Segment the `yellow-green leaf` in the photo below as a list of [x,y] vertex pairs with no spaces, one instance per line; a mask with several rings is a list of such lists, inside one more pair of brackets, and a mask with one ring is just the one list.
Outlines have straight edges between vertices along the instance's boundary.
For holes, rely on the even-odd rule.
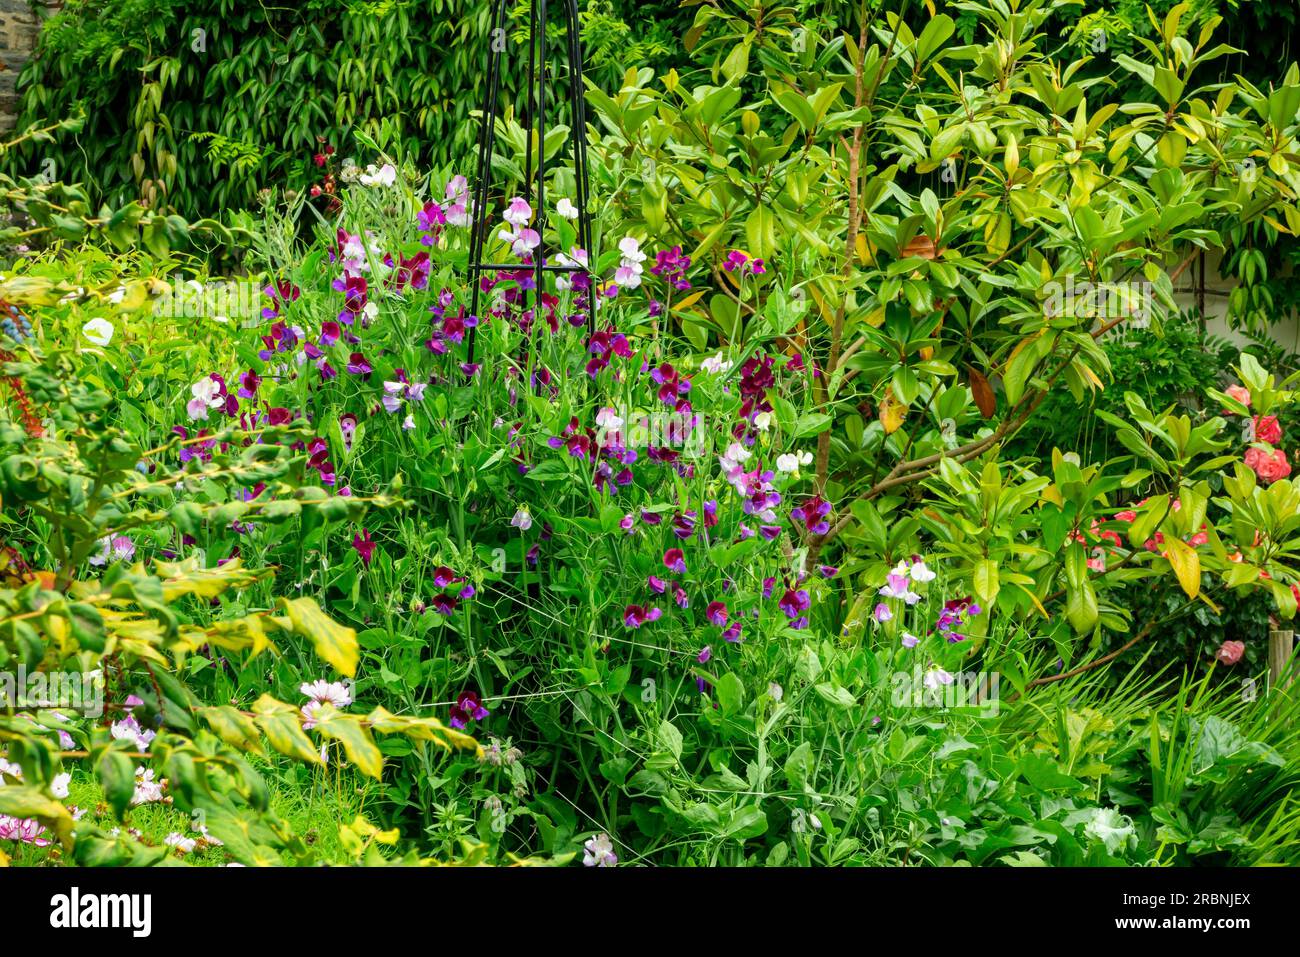
[[303,730],[298,713],[295,709],[264,694],[253,707],[256,723],[276,751],[287,756],[313,764],[323,763],[318,752]]
[[316,729],[325,737],[341,742],[350,761],[364,773],[376,779],[382,776],[383,758],[369,731],[363,726],[360,717],[339,712],[329,705],[324,705],[318,710]]
[[253,719],[231,706],[217,706],[196,709],[215,733],[226,743],[242,750],[256,753],[261,751],[261,741],[257,726]]
[[1199,593],[1201,582],[1201,569],[1199,556],[1196,551],[1180,539],[1173,536],[1165,536],[1166,554],[1183,589],[1189,598],[1194,598]]
[[281,605],[294,632],[310,639],[318,655],[346,676],[354,677],[359,656],[359,648],[355,630],[341,625],[326,615],[311,598],[282,599]]

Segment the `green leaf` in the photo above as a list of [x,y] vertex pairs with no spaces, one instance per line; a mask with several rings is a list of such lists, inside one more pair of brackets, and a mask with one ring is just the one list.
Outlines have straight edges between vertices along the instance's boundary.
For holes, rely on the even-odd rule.
[[739,677],[734,672],[728,672],[719,679],[715,687],[715,694],[724,715],[736,715],[742,711],[744,703],[744,687]]
[[119,821],[129,807],[135,790],[135,773],[133,763],[129,757],[119,751],[108,749],[101,756],[97,763],[96,770],[105,799],[113,810]]
[[977,596],[982,600],[986,607],[992,607],[1000,589],[998,567],[998,563],[990,559],[984,559],[976,562],[973,574],[973,585]]
[[680,760],[683,748],[683,739],[681,733],[671,722],[663,720],[658,727],[657,738],[659,746],[668,751],[675,759]]

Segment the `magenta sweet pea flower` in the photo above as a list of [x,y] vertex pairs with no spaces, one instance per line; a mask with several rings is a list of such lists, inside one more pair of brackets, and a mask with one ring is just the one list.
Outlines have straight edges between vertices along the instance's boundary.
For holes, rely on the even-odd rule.
[[791,518],[804,524],[810,534],[817,535],[824,535],[829,532],[830,526],[826,519],[831,510],[831,504],[815,494],[791,511]]
[[803,611],[810,607],[810,598],[807,591],[802,589],[788,589],[778,603],[780,608],[789,618],[794,619]]
[[374,542],[370,537],[367,529],[363,528],[360,534],[356,535],[352,543],[353,547],[361,558],[363,565],[368,567],[372,559],[375,546]]
[[706,617],[709,622],[720,628],[725,628],[728,621],[728,609],[724,603],[717,601],[711,601],[706,609]]
[[491,714],[483,705],[479,693],[467,689],[458,696],[456,704],[450,708],[450,726],[459,730],[465,729],[470,721],[483,721]]
[[433,597],[430,603],[434,611],[439,614],[446,615],[452,614],[458,606],[459,602],[456,597],[443,594],[440,594]]
[[444,588],[451,584],[460,582],[464,580],[456,576],[453,570],[445,566],[439,566],[433,570],[432,582],[435,587]]
[[635,629],[646,623],[658,620],[662,615],[662,609],[655,607],[646,608],[640,605],[630,604],[625,608],[623,620],[626,627]]
[[238,391],[239,396],[245,398],[254,398],[261,383],[261,378],[257,375],[255,371],[250,369],[240,377],[240,387]]
[[679,548],[672,548],[665,551],[663,558],[663,564],[671,571],[677,574],[685,574],[687,570],[683,551]]

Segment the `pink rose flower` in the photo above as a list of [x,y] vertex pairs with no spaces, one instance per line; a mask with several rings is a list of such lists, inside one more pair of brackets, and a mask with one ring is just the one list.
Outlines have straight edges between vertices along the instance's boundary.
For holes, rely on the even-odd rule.
[[1256,416],[1254,420],[1255,434],[1257,440],[1276,445],[1282,437],[1282,431],[1276,416],[1267,415],[1265,416]]
[[1215,656],[1218,661],[1227,665],[1235,665],[1242,657],[1245,650],[1244,642],[1238,641],[1226,640],[1217,651]]
[[1240,385],[1231,385],[1225,391],[1228,396],[1248,407],[1251,405],[1251,397],[1249,391],[1244,387]]
[[1260,479],[1267,484],[1271,484],[1290,475],[1291,469],[1284,451],[1279,449],[1269,452],[1253,446],[1246,451],[1244,458],[1244,464],[1255,472]]

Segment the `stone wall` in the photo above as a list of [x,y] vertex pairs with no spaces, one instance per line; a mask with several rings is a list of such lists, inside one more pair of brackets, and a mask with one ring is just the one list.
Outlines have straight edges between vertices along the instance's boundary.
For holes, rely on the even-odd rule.
[[58,0],[0,0],[0,132],[12,129],[17,119],[18,103],[15,87],[19,72],[30,57],[36,43],[42,19],[63,4]]

